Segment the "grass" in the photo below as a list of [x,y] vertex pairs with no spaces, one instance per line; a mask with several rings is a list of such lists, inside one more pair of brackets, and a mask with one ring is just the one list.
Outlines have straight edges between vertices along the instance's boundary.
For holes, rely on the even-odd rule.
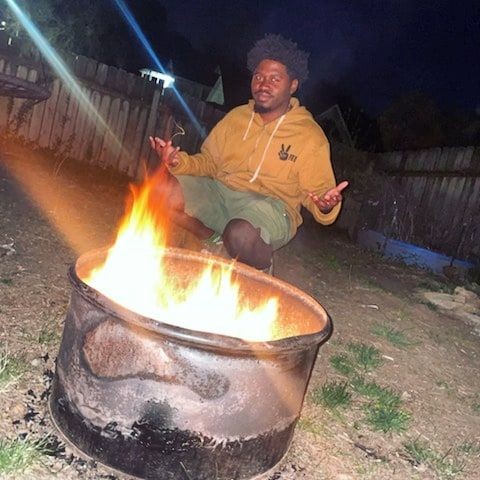
[[383,364],[380,351],[373,346],[368,346],[362,343],[355,342],[351,342],[347,345],[347,349],[352,353],[357,364],[358,364],[362,367],[364,371],[369,371]]
[[453,294],[456,285],[451,283],[445,283],[439,282],[433,279],[427,279],[419,282],[418,287],[420,289],[432,291],[440,293],[444,293]]
[[312,419],[306,416],[302,415],[299,420],[297,424],[298,428],[304,431],[312,433],[316,435],[321,435],[322,431],[321,427]]
[[366,406],[366,421],[375,431],[381,431],[385,433],[390,432],[402,432],[407,429],[411,417],[410,414],[400,409],[399,405],[384,403],[378,400]]
[[333,255],[331,254],[327,254],[324,259],[325,263],[331,270],[338,271],[342,268],[341,262]]
[[318,252],[312,256],[311,254],[308,258],[304,258],[310,263],[312,262],[315,264],[319,264],[328,268],[335,271],[339,271],[342,267],[341,261],[334,255],[330,253],[322,252]]
[[5,352],[1,353],[0,351],[0,390],[4,389],[12,383],[19,379],[23,374],[25,370],[25,366],[23,362]]
[[59,336],[55,325],[48,324],[43,326],[38,334],[36,340],[39,344],[44,345],[50,345],[58,342]]
[[30,468],[40,461],[41,457],[48,452],[45,439],[34,441],[27,439],[22,440],[18,439],[12,440],[4,440],[0,439],[0,474],[10,474],[21,473]]
[[359,282],[361,282],[365,288],[366,288],[371,291],[385,291],[384,287],[380,282],[360,273],[359,278]]
[[413,345],[413,342],[407,339],[403,331],[394,328],[390,326],[377,324],[373,329],[372,333],[389,341],[393,345],[400,348],[407,348]]
[[404,443],[405,450],[409,455],[416,465],[426,463],[432,460],[436,455],[434,451],[424,442],[422,442],[417,439],[413,441]]
[[382,387],[374,382],[367,382],[361,377],[355,377],[351,382],[352,388],[358,393],[364,396],[377,399],[378,402],[384,405],[388,405],[393,407],[397,407],[401,405],[401,400],[400,395],[389,388]]
[[57,327],[57,323],[55,319],[48,319],[44,318],[39,331],[25,328],[22,331],[28,340],[41,345],[46,345],[46,346],[58,343],[60,337]]
[[322,387],[315,388],[312,392],[312,399],[315,404],[325,406],[332,409],[339,407],[345,407],[349,405],[351,400],[351,394],[348,390],[348,382],[339,382],[333,381],[325,383]]
[[439,478],[447,480],[453,479],[459,474],[464,472],[466,464],[466,456],[471,455],[478,455],[480,449],[478,443],[474,442],[464,442],[460,445],[454,448],[449,449],[445,454],[441,455],[433,449],[425,442],[416,439],[416,440],[409,442],[403,444],[404,448],[416,465],[423,464],[427,464],[435,470]]
[[479,456],[480,454],[480,446],[479,442],[466,441],[464,442],[458,446],[458,450],[468,455],[474,455]]
[[351,342],[346,345],[347,351],[334,355],[330,359],[330,363],[335,370],[348,378],[345,382],[328,382],[323,387],[315,389],[312,394],[313,402],[330,408],[345,407],[350,404],[353,392],[369,399],[368,403],[364,404],[365,420],[375,431],[390,432],[402,432],[407,429],[412,415],[401,409],[402,401],[400,395],[390,388],[382,387],[374,382],[367,382],[362,375],[363,372],[368,372],[382,364],[381,352],[376,348],[359,342]]
[[476,393],[474,396],[473,403],[472,401],[471,407],[472,411],[476,413],[480,414],[480,393]]
[[355,366],[351,360],[347,355],[343,354],[338,354],[330,357],[330,363],[335,370],[342,374],[347,376],[355,372],[356,370]]
[[9,278],[0,278],[0,283],[5,284],[3,285],[7,285],[9,286],[13,284],[13,280]]
[[375,400],[365,405],[366,417],[366,421],[374,430],[386,433],[391,431],[400,432],[407,430],[411,415],[404,411],[400,408],[402,404],[400,395],[389,388],[382,387],[374,382],[366,382],[363,377],[354,377],[350,383],[353,390],[361,395]]
[[410,320],[411,315],[409,309],[407,308],[403,308],[399,310],[398,310],[396,314],[396,320],[397,320],[401,323],[403,323],[409,320]]

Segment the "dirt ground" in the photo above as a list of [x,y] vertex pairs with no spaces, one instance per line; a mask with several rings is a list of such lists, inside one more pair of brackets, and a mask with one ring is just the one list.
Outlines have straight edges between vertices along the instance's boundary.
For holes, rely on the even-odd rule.
[[[333,318],[334,334],[320,349],[300,420],[288,455],[267,478],[271,480],[303,479],[308,480],[477,478],[480,468],[480,340],[470,325],[427,304],[420,294],[421,289],[446,291],[454,287],[425,272],[386,261],[357,247],[341,232],[316,225],[308,220],[291,243],[276,254],[276,276],[302,289],[320,302]],[[13,145],[2,145],[0,152],[0,345],[0,350],[25,364],[24,373],[18,380],[0,389],[0,440],[20,438],[40,439],[46,436],[55,454],[45,457],[29,471],[4,478],[35,479],[77,479],[124,478],[91,461],[85,461],[58,441],[47,411],[46,403],[71,289],[66,275],[68,268],[80,254],[109,243],[122,212],[128,187],[125,179],[112,173],[53,161],[47,156]],[[376,348],[380,354],[379,365],[364,372],[364,380],[397,393],[407,420],[402,431],[377,431],[368,420],[369,399],[351,388],[352,377],[335,366],[335,359],[348,357],[350,345],[359,343]],[[325,384],[346,386],[351,393],[350,404],[330,409],[315,396]],[[388,337],[387,332],[399,334],[403,342]]]

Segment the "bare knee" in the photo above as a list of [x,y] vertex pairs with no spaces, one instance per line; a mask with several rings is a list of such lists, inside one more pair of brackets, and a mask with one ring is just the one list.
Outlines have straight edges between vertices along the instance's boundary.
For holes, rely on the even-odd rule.
[[270,245],[264,242],[260,236],[260,229],[256,228],[247,221],[242,219],[233,219],[227,225],[223,233],[223,239],[224,245],[227,251],[232,258],[236,258],[240,261],[247,264],[260,269],[268,268],[271,264],[273,249]]
[[167,211],[183,212],[185,207],[183,194],[179,181],[172,175],[170,175],[155,185],[153,194],[154,200],[158,205],[162,205]]

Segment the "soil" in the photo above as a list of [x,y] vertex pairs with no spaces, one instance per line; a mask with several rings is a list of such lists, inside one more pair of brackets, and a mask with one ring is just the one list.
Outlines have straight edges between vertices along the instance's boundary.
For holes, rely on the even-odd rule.
[[[421,290],[451,290],[454,286],[426,272],[394,263],[362,250],[333,227],[320,227],[308,217],[293,241],[275,254],[275,276],[302,289],[323,305],[333,319],[334,334],[320,349],[293,442],[285,459],[265,478],[269,480],[303,479],[307,480],[477,478],[480,467],[480,339],[469,324],[427,304]],[[0,150],[0,350],[21,360],[27,369],[19,379],[0,390],[0,440],[20,438],[40,439],[46,437],[53,453],[23,474],[18,473],[6,478],[121,479],[125,477],[81,456],[70,447],[62,443],[49,417],[47,400],[71,289],[66,272],[80,254],[110,243],[123,211],[129,180],[116,173],[76,164],[60,163],[47,154],[12,144],[3,144]],[[331,357],[348,352],[350,341],[376,347],[383,363],[365,374],[365,379],[397,392],[410,419],[404,431],[379,432],[366,421],[367,400],[354,392],[348,407],[330,409],[315,400],[314,392],[330,382],[347,383],[351,380],[332,367]],[[399,345],[379,333],[381,329],[402,332],[409,344]],[[436,453],[427,458],[416,455],[405,446],[414,442]]]

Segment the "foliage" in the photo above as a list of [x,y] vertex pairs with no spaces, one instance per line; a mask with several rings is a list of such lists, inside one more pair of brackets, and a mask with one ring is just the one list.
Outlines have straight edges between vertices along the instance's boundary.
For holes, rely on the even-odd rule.
[[322,430],[319,424],[315,422],[315,420],[309,417],[302,415],[299,420],[297,425],[299,429],[318,435],[322,433]]
[[351,394],[348,390],[348,382],[336,382],[334,381],[325,383],[322,387],[313,389],[312,398],[315,404],[321,404],[329,408],[346,407],[350,402],[351,398]]
[[439,478],[447,480],[455,478],[459,474],[464,473],[466,462],[466,457],[470,455],[478,455],[479,449],[478,443],[474,442],[465,442],[455,447],[451,448],[444,454],[439,453],[429,446],[427,442],[416,439],[403,444],[405,450],[416,465],[423,464],[428,464],[435,470]]
[[365,382],[364,377],[355,377],[351,382],[352,387],[356,392],[360,394],[368,397],[375,398],[381,403],[385,405],[389,405],[395,407],[399,406],[401,404],[401,400],[399,395],[391,389],[382,387],[374,382]]
[[373,329],[373,333],[388,340],[391,344],[397,347],[404,348],[410,347],[413,343],[409,340],[408,340],[403,331],[399,330],[387,325],[381,325],[377,324]]
[[0,353],[0,390],[4,389],[17,380],[23,375],[25,369],[25,365],[21,361],[10,355],[5,351]]
[[[340,84],[327,81],[323,79],[315,83],[306,97],[305,102],[309,109],[316,114],[320,114],[336,104],[339,107],[355,148],[365,151],[378,151],[382,149],[381,138],[376,120],[370,117],[355,101],[349,92]],[[330,141],[339,141],[340,139],[336,137],[334,125],[327,122],[322,125]]]
[[437,106],[434,101],[421,92],[413,92],[399,98],[390,105],[379,118],[379,125],[384,147],[386,151],[398,150],[410,150],[442,146],[445,142],[445,137],[443,129],[443,115]]
[[41,459],[42,455],[46,454],[48,450],[45,439],[34,441],[27,439],[4,440],[0,439],[0,474],[10,474],[21,473],[30,468]]
[[342,374],[347,376],[356,371],[354,364],[348,356],[344,354],[339,354],[331,357],[330,362],[333,368]]
[[381,365],[382,365],[383,361],[379,350],[373,346],[368,346],[363,343],[356,342],[352,342],[347,345],[347,348],[354,356],[355,361],[366,371],[369,371]]
[[434,452],[426,443],[416,439],[415,440],[404,443],[404,447],[406,451],[417,465],[423,463],[425,463],[430,460],[435,456]]
[[398,408],[398,405],[385,403],[381,400],[379,400],[366,406],[366,421],[374,428],[372,429],[382,431],[385,433],[392,431],[401,432],[407,429],[410,418],[410,414]]
[[[124,68],[138,68],[144,61],[138,47],[138,43],[133,36],[114,3],[96,0],[24,0],[19,2],[20,6],[31,18],[34,23],[52,46],[58,50],[68,51],[90,57],[102,62]],[[130,6],[135,13],[135,8],[149,8],[150,14],[147,18],[151,21],[155,20],[157,29],[161,29],[166,23],[166,15],[165,8],[152,0],[145,0],[141,5],[137,2],[130,0]],[[11,36],[26,39],[28,35],[9,9],[4,9],[4,18],[6,19],[8,32]]]

